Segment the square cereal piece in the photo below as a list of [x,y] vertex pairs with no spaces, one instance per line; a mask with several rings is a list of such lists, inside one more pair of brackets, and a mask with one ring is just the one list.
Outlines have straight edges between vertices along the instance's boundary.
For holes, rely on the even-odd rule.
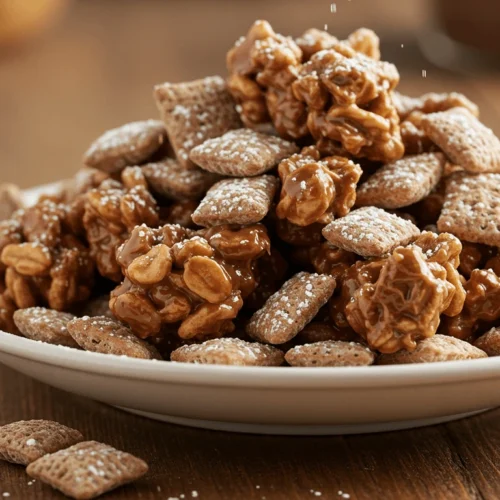
[[236,338],[217,338],[199,344],[183,345],[171,353],[171,361],[178,362],[202,364],[216,364],[246,366],[279,366],[283,364],[284,359],[284,355],[282,351],[274,347],[254,342],[249,342]]
[[159,196],[169,199],[180,200],[197,200],[201,198],[212,185],[220,179],[220,176],[203,170],[198,168],[186,169],[177,161],[173,159],[168,158],[159,162],[146,164],[142,167],[142,171],[152,192]]
[[298,148],[295,144],[277,137],[265,134],[249,129],[238,129],[227,133],[220,137],[206,141],[192,150],[190,156],[191,160],[205,170],[227,176],[244,177],[260,175],[272,169],[282,160],[298,152]]
[[193,214],[192,218],[195,223],[205,227],[224,224],[237,224],[244,225],[259,222],[267,215],[277,190],[279,182],[276,177],[269,175],[257,176],[259,177],[226,179],[219,182],[210,189]]
[[446,160],[442,153],[424,153],[416,155],[407,156],[395,162],[386,165],[378,170],[363,184],[358,189],[356,195],[356,206],[374,206],[387,209],[394,209],[411,205],[425,198],[436,186],[441,178]]
[[112,319],[106,316],[95,316],[93,317],[85,316],[83,317],[74,319],[67,324],[68,331],[78,345],[87,351],[146,359],[161,359],[160,354],[154,346],[135,336],[132,330],[115,319]]
[[447,180],[445,200],[437,225],[440,232],[449,232],[463,240],[476,243],[481,243],[492,246],[500,246],[500,174],[491,173],[487,174],[470,174],[457,172]]
[[486,353],[467,342],[450,336],[437,334],[433,336],[425,339],[418,343],[416,349],[412,351],[408,351],[404,349],[394,353],[380,355],[377,360],[377,364],[383,365],[392,364],[399,364],[422,363],[461,360],[478,359],[487,357]]
[[18,310],[14,313],[13,318],[14,322],[21,333],[26,337],[30,339],[47,343],[75,348],[79,347],[68,332],[67,327],[68,322],[75,318],[73,314],[58,311],[41,307],[33,307]]
[[280,290],[271,296],[260,310],[254,313],[246,328],[246,332],[253,338],[259,341],[272,344],[282,344],[292,339],[315,317],[319,310],[331,297],[336,285],[335,279],[328,275],[311,274],[306,272],[300,272],[283,284]]
[[423,130],[429,137],[455,164],[459,165],[465,170],[472,173],[493,172],[500,172],[500,141],[491,130],[484,125],[472,114],[466,108],[454,108],[445,112],[434,113],[423,116],[422,121]]
[[110,173],[118,173],[127,166],[134,166],[148,160],[160,147],[166,140],[166,131],[163,123],[158,120],[148,120],[129,123],[107,131],[94,141],[84,155],[83,160],[85,165]]
[[297,346],[286,352],[285,359],[291,366],[308,367],[312,367],[331,366],[335,367],[358,366],[368,366],[373,364],[375,359],[375,353],[366,346],[356,342],[338,341],[328,340]]
[[376,207],[365,207],[354,210],[344,217],[332,222],[322,230],[323,235],[329,242],[338,247],[365,257],[379,257],[387,254],[399,246],[408,244],[420,234],[420,230],[411,222]]
[[79,431],[70,428],[56,422],[44,420],[31,420],[27,421],[20,421],[5,425],[0,428],[0,459],[19,464],[26,465],[37,460],[46,454],[55,452],[83,441],[83,436]]
[[229,130],[241,127],[241,121],[235,108],[235,104],[226,86],[224,79],[219,76],[213,76],[190,82],[178,83],[164,83],[156,86],[154,92],[157,105],[167,130],[170,141],[180,164],[185,168],[189,168],[193,166],[189,159],[189,153],[192,148],[202,143],[207,139],[220,136]]
[[92,499],[120,486],[138,479],[145,475],[148,470],[148,465],[142,460],[130,454],[118,450],[108,445],[93,441],[86,441],[43,457],[32,463],[27,467],[27,472],[31,477],[40,480],[68,496],[78,500]]

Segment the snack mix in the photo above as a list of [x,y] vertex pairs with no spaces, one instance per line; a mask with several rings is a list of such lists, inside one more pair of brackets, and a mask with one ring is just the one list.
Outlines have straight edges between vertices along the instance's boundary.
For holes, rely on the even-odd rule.
[[[500,140],[480,121],[477,105],[455,92],[409,97],[398,92],[399,72],[394,65],[381,59],[378,36],[370,30],[360,28],[343,41],[321,30],[311,29],[296,39],[277,34],[267,21],[257,21],[227,54],[228,77],[212,76],[186,83],[165,83],[155,86],[154,95],[161,119],[132,122],[104,133],[86,150],[83,168],[55,194],[41,196],[37,202],[27,206],[17,186],[3,185],[0,192],[0,329],[29,339],[106,354],[175,362],[248,366],[347,367],[473,359],[500,355]],[[75,460],[75,450],[95,448],[99,453],[114,454],[97,443],[80,443],[29,467],[30,474],[50,480],[63,491],[73,491],[52,476],[58,460]],[[13,460],[28,462],[25,450],[14,450]]]

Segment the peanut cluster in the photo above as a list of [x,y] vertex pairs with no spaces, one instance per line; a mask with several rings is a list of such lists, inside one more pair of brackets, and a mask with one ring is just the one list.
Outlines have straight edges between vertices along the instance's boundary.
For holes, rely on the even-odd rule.
[[134,228],[128,240],[117,250],[117,260],[126,279],[111,294],[110,308],[116,317],[130,325],[137,335],[144,338],[158,334],[165,325],[177,324],[179,337],[186,339],[224,336],[234,330],[233,320],[243,305],[243,299],[251,295],[257,286],[256,269],[256,260],[270,251],[270,242],[264,227],[259,225],[236,228],[220,226],[193,234],[179,226],[167,225],[155,230],[144,225]]
[[45,199],[25,211],[18,213],[2,232],[1,251],[2,272],[5,282],[4,301],[8,306],[14,304],[18,308],[24,308],[45,305],[57,310],[66,310],[77,303],[87,300],[91,293],[94,277],[94,265],[87,247],[71,230],[71,225],[68,218],[69,210],[65,205],[55,203],[49,199]]

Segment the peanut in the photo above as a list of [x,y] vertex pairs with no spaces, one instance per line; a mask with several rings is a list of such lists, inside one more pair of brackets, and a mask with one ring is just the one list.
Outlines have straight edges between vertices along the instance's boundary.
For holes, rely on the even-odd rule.
[[220,264],[208,257],[204,256],[194,256],[186,262],[183,277],[185,282],[189,289],[210,303],[218,303],[223,301],[231,294],[232,288],[232,284],[229,275]]

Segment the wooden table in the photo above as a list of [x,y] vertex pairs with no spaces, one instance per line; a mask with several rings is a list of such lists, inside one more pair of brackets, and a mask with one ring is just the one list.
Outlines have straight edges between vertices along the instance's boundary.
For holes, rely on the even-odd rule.
[[[500,134],[500,92],[497,75],[453,75],[436,71],[418,56],[412,45],[412,33],[424,20],[419,1],[387,2],[392,8],[382,15],[379,2],[361,1],[339,4],[337,17],[330,16],[328,2],[312,0],[305,10],[303,0],[286,0],[287,18],[283,17],[283,1],[236,2],[232,0],[161,2],[104,1],[76,3],[65,22],[30,49],[10,54],[0,62],[0,179],[17,182],[25,187],[67,176],[78,168],[82,151],[101,131],[128,121],[157,115],[150,93],[153,84],[165,80],[181,80],[224,72],[224,52],[256,16],[268,18],[280,28],[296,34],[311,26],[322,27],[326,21],[344,35],[360,21],[366,25],[384,28],[384,21],[400,30],[388,32],[386,57],[401,64],[402,90],[415,95],[429,91],[457,90],[465,93],[481,106],[483,120]],[[500,411],[493,411],[463,421],[411,431],[348,437],[262,437],[189,429],[143,419],[88,400],[55,390],[0,366],[0,424],[22,419],[39,418],[53,419],[81,430],[89,438],[103,441],[147,459],[152,469],[145,479],[106,497],[120,499],[147,499],[192,498],[195,491],[201,500],[341,499],[340,490],[354,499],[500,499]],[[9,492],[11,500],[56,499],[64,497],[39,483],[30,484],[23,468],[0,463],[0,493]],[[427,69],[427,78],[422,78],[422,69]]]
[[[79,429],[87,438],[100,440],[140,456],[150,464],[150,473],[142,480],[108,495],[110,499],[144,499],[193,498],[193,491],[202,500],[302,500],[306,499],[343,500],[338,491],[346,492],[353,500],[451,499],[500,499],[500,409],[457,422],[415,430],[359,436],[325,437],[268,437],[199,430],[161,423],[130,415],[102,404],[56,390],[20,375],[6,368],[0,368],[0,424],[21,419],[36,418],[52,419]],[[0,492],[10,492],[9,500],[53,500],[65,497],[37,481],[30,485],[24,468],[0,462]]]

